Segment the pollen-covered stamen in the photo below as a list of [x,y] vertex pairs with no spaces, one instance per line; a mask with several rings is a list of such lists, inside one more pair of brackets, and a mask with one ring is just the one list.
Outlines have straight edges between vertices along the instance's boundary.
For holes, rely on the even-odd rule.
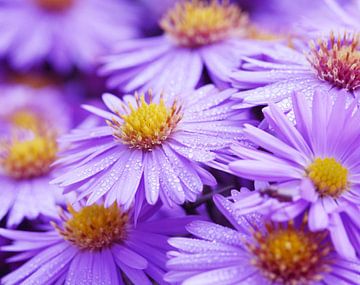
[[322,80],[328,81],[330,83],[334,86],[350,91],[352,91],[360,87],[360,46],[359,42],[360,34],[358,33],[353,35],[345,34],[341,37],[335,37],[333,33],[331,33],[329,40],[319,40],[317,45],[313,42],[310,43],[311,51],[308,56],[308,60],[316,72],[318,77]]
[[333,158],[316,158],[313,162],[307,169],[307,175],[312,181],[318,193],[322,196],[330,196],[335,198],[339,196],[348,189],[348,170]]
[[71,215],[70,217],[63,216],[64,222],[62,226],[59,226],[53,223],[54,226],[64,238],[79,248],[89,250],[100,250],[109,247],[114,243],[123,241],[126,236],[128,219],[128,214],[124,212],[123,213],[116,203],[106,209],[103,205],[95,205],[87,206],[78,211],[74,210],[72,206],[68,206],[68,210]]
[[6,174],[15,179],[28,179],[36,177],[39,177],[48,173],[50,169],[50,165],[55,161],[58,149],[55,136],[49,135],[40,135],[32,132],[28,132],[20,135],[15,135],[12,139],[4,141],[0,143],[0,164]]
[[69,8],[73,5],[74,0],[34,0],[38,6],[42,8],[43,9],[54,12],[63,11]]
[[173,132],[175,129],[182,116],[181,111],[181,107],[178,107],[176,101],[169,107],[167,107],[162,97],[158,103],[153,102],[151,94],[150,95],[150,103],[146,103],[144,94],[139,98],[137,94],[135,94],[137,104],[136,108],[129,104],[130,114],[118,114],[123,119],[123,123],[119,122],[115,119],[107,123],[114,129],[114,136],[119,139],[124,143],[129,145],[130,147],[145,150],[150,150],[155,147],[162,144]]
[[327,256],[331,249],[331,245],[323,240],[327,237],[327,232],[310,232],[305,229],[306,219],[303,224],[299,229],[294,227],[293,221],[288,222],[287,227],[279,224],[270,223],[266,225],[266,232],[258,231],[254,232],[254,236],[255,244],[248,243],[248,247],[250,251],[254,256],[253,262],[262,272],[268,279],[277,284],[295,285],[299,284],[309,284],[313,281],[317,281],[322,278],[322,274],[328,271],[330,262]]
[[237,6],[226,1],[222,1],[212,0],[211,2],[198,0],[179,1],[161,20],[160,25],[166,33],[176,40],[179,45],[194,47],[209,44],[223,40],[232,36],[245,34],[248,22],[248,16],[240,10]]

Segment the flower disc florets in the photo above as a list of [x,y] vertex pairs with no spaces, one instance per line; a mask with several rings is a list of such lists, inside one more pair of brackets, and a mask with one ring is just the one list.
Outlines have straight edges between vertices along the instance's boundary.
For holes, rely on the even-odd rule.
[[50,165],[55,161],[58,148],[55,138],[51,136],[43,136],[30,134],[31,138],[15,138],[9,142],[3,143],[1,147],[0,162],[6,174],[15,179],[28,179],[41,176],[47,174],[50,169]]
[[312,164],[307,168],[308,176],[312,181],[318,192],[321,196],[326,196],[337,197],[343,193],[348,187],[348,170],[333,158],[316,158]]
[[128,219],[128,214],[124,212],[114,203],[111,207],[106,208],[102,205],[95,204],[90,206],[87,206],[76,212],[71,206],[68,206],[68,210],[71,216],[64,221],[63,227],[54,224],[55,227],[64,238],[79,248],[89,250],[100,250],[108,247],[117,242],[121,242],[126,236],[126,231]]
[[127,114],[118,114],[123,119],[123,123],[121,123],[116,120],[108,121],[109,125],[114,129],[114,136],[120,139],[124,143],[129,145],[130,147],[145,150],[150,150],[155,147],[162,144],[172,133],[175,129],[182,116],[181,111],[181,107],[178,106],[176,101],[169,107],[167,107],[162,97],[158,103],[153,102],[151,96],[149,104],[145,101],[145,97],[143,94],[140,98],[135,94],[137,107],[133,107],[130,103],[129,106],[130,112]]
[[20,110],[13,113],[8,119],[8,120],[11,125],[10,132],[7,137],[1,140],[0,145],[0,164],[4,172],[10,177],[17,179],[29,179],[42,176],[49,172],[51,164],[55,161],[58,149],[58,145],[56,141],[56,134],[50,130],[48,125],[42,121],[42,119],[34,113],[27,110]]
[[321,278],[321,273],[326,272],[328,262],[327,256],[331,248],[324,240],[327,235],[327,232],[319,232],[315,233],[305,230],[305,221],[301,228],[295,228],[291,220],[286,227],[270,223],[266,225],[267,231],[264,233],[257,230],[254,234],[254,238],[257,244],[248,244],[248,248],[254,255],[253,264],[261,269],[264,275],[275,283],[279,283],[289,285],[306,284]]
[[214,0],[210,2],[198,0],[191,1],[181,1],[163,17],[160,23],[163,30],[174,39],[179,44],[184,46],[195,47],[209,44],[223,40],[237,34],[241,34],[246,32],[248,21],[248,16],[244,13],[235,5],[228,2],[230,1],[220,1]]
[[360,46],[359,41],[360,35],[359,33],[351,35],[349,34],[345,34],[341,37],[335,37],[333,33],[331,33],[330,38],[325,40],[319,40],[317,45],[313,42],[310,44],[311,50],[310,54],[308,55],[308,59],[320,79],[331,83],[333,86],[347,90],[352,91],[360,87]]

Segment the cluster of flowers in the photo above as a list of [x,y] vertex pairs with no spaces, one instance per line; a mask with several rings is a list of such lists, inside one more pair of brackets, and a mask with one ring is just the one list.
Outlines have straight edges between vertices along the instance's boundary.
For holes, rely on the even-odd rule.
[[91,284],[95,285],[126,284],[247,284],[251,285],[360,284],[360,20],[360,0],[289,1],[285,0],[251,1],[199,0],[0,0],[0,245],[0,283],[5,285],[26,284]]

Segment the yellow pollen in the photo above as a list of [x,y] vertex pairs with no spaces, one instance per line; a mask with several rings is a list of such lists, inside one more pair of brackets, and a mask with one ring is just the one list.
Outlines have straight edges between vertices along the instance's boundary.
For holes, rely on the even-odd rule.
[[102,205],[95,204],[90,206],[87,206],[76,212],[71,206],[68,206],[68,210],[72,216],[72,217],[64,221],[63,228],[53,224],[55,227],[64,238],[79,248],[89,250],[100,250],[104,248],[109,247],[115,242],[122,242],[126,236],[128,217],[127,213],[123,213],[115,202],[112,206],[106,208]]
[[312,283],[309,281],[319,280],[321,273],[327,271],[328,258],[326,258],[332,247],[323,240],[327,237],[327,232],[310,232],[306,230],[304,225],[298,229],[294,227],[293,220],[285,227],[280,224],[276,225],[272,223],[266,225],[267,232],[255,231],[254,236],[256,244],[248,244],[249,251],[253,253],[254,257],[253,264],[261,269],[264,275],[273,282],[277,284],[296,285]]
[[314,42],[309,43],[311,50],[308,56],[308,60],[314,69],[320,79],[331,83],[333,86],[347,90],[352,91],[360,87],[360,42],[359,44],[360,33],[352,35],[346,33],[341,37],[335,37],[332,32],[329,39],[325,40],[318,40],[317,46]]
[[150,150],[155,147],[162,144],[171,134],[175,129],[181,118],[181,108],[177,106],[175,101],[170,108],[166,106],[163,99],[161,98],[159,103],[154,103],[150,97],[150,103],[146,102],[143,95],[139,98],[136,93],[135,95],[137,102],[137,107],[135,108],[129,103],[130,113],[126,115],[118,114],[124,121],[122,124],[116,120],[109,121],[108,123],[114,130],[114,136],[120,139],[124,143],[129,145],[130,147],[145,150]]
[[248,22],[248,16],[240,10],[237,6],[226,1],[222,1],[212,0],[211,2],[199,0],[188,0],[177,3],[162,19],[160,25],[164,31],[174,39],[180,45],[184,46],[195,47],[209,44],[223,40],[233,36],[239,36],[245,34]]
[[41,176],[47,174],[50,169],[50,165],[55,161],[58,148],[55,138],[51,136],[43,136],[35,135],[27,140],[22,140],[15,138],[9,142],[3,143],[1,148],[2,150],[0,154],[0,164],[4,170],[10,177],[17,179],[27,179]]
[[73,5],[74,0],[35,0],[36,4],[43,9],[46,10],[54,12],[63,11],[67,9]]
[[16,127],[21,128],[35,132],[39,132],[42,127],[43,123],[42,124],[41,118],[32,112],[27,110],[21,110],[14,112],[9,118],[10,123],[11,123]]
[[307,168],[307,176],[311,179],[317,190],[321,196],[326,196],[337,197],[343,193],[348,187],[348,170],[333,158],[316,158],[312,164]]

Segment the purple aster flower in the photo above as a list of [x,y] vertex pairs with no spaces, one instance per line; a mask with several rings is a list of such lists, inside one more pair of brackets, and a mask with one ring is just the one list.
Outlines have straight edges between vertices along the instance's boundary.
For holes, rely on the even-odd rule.
[[[7,226],[14,226],[20,223],[24,218],[35,219],[40,215],[51,217],[56,216],[56,204],[62,201],[61,190],[53,185],[49,185],[52,175],[51,165],[55,160],[59,146],[56,141],[56,137],[70,127],[69,115],[69,109],[58,90],[53,88],[34,89],[22,86],[1,86],[1,90],[0,123],[1,134],[0,139],[0,182],[2,189],[0,196],[0,219],[7,215]],[[51,106],[57,107],[50,110]]]
[[[312,285],[357,284],[360,276],[360,262],[356,260],[347,260],[337,254],[329,241],[328,231],[310,232],[306,226],[306,215],[302,220],[290,221],[286,223],[277,223],[266,220],[260,214],[246,215],[240,215],[232,209],[232,202],[220,196],[215,196],[215,202],[220,210],[228,219],[234,227],[233,229],[204,221],[193,221],[186,228],[195,238],[176,237],[169,239],[169,243],[178,250],[168,252],[170,259],[167,264],[169,271],[165,276],[166,281],[187,285],[228,284],[246,284],[250,285],[269,284],[307,284]],[[240,199],[235,201],[241,203]],[[238,196],[234,195],[234,200]]]
[[132,38],[137,34],[135,18],[136,19],[137,12],[134,8],[124,1],[109,0],[105,1],[97,0],[0,0],[0,24],[2,36],[0,42],[0,56],[5,57],[15,69],[26,70],[34,66],[49,63],[58,71],[68,71],[74,66],[86,71],[92,69],[97,57],[107,50],[115,41]]
[[123,91],[128,92],[142,88],[146,90],[152,88],[156,92],[164,90],[177,93],[183,90],[192,89],[200,83],[204,70],[206,70],[212,81],[220,87],[228,87],[230,70],[238,67],[240,60],[240,56],[261,53],[263,46],[271,45],[272,41],[264,41],[264,39],[274,39],[274,37],[260,31],[248,22],[248,16],[235,5],[225,1],[216,1],[187,0],[180,1],[164,15],[160,21],[160,25],[165,34],[161,36],[122,43],[112,54],[104,58],[104,64],[100,71],[102,75],[109,76],[108,85],[112,88],[118,88]]
[[[305,210],[309,210],[309,228],[313,231],[328,229],[336,249],[341,255],[354,258],[356,254],[360,254],[360,239],[358,234],[360,227],[358,217],[360,213],[360,207],[359,183],[360,169],[358,164],[360,151],[358,141],[360,135],[359,110],[354,108],[354,104],[346,108],[344,96],[338,96],[334,104],[327,93],[316,92],[313,98],[312,110],[302,94],[294,94],[292,98],[296,123],[296,127],[277,106],[272,104],[263,112],[273,134],[246,124],[244,131],[248,139],[264,150],[256,150],[239,146],[234,148],[235,153],[242,159],[230,163],[229,167],[232,172],[244,178],[270,183],[272,196],[289,198],[290,202],[283,204],[277,219],[284,220],[290,219],[298,215]],[[344,216],[349,223],[350,231],[344,224]]]
[[69,212],[61,213],[62,222],[52,223],[56,230],[51,230],[47,232],[30,232],[0,229],[0,235],[14,241],[11,245],[1,247],[1,251],[20,252],[8,260],[9,262],[28,261],[17,269],[2,278],[2,284],[6,285],[17,284],[37,284],[41,285],[56,284],[100,284],[109,285],[126,284],[130,281],[134,284],[152,284],[152,280],[164,285],[163,276],[165,272],[166,252],[170,247],[167,243],[168,236],[184,234],[184,225],[192,221],[193,217],[169,218],[153,219],[148,211],[141,214],[135,228],[132,221],[133,213],[124,211],[115,204],[108,208],[98,204],[74,210],[72,207],[68,207]]
[[295,91],[306,97],[311,102],[313,93],[315,89],[320,89],[328,93],[330,97],[335,97],[342,93],[342,96],[346,96],[349,101],[358,97],[360,84],[360,52],[359,33],[355,34],[346,34],[339,36],[332,34],[327,38],[321,40],[316,44],[312,42],[309,49],[306,54],[300,52],[280,45],[267,52],[268,57],[262,59],[250,58],[244,58],[243,69],[233,73],[233,86],[242,89],[251,89],[234,95],[234,98],[242,100],[238,107],[241,108],[251,106],[267,104],[270,102],[276,102],[283,110],[288,111],[291,107],[291,94]]
[[110,94],[103,95],[103,101],[112,113],[90,106],[84,106],[87,110],[107,120],[107,125],[89,129],[78,129],[63,138],[64,142],[72,144],[70,149],[62,154],[57,163],[65,167],[65,173],[52,181],[69,191],[80,188],[81,197],[88,196],[88,205],[105,196],[105,205],[108,206],[115,202],[128,208],[136,200],[136,208],[140,208],[144,200],[153,205],[160,199],[167,205],[182,204],[187,200],[194,201],[203,188],[203,184],[213,185],[217,183],[212,175],[204,168],[204,164],[215,160],[217,151],[228,147],[231,143],[242,138],[242,122],[248,121],[248,111],[241,113],[232,109],[232,102],[228,99],[236,90],[230,89],[220,92],[210,84],[195,91],[184,93],[175,99],[167,99],[163,95],[153,97],[151,93],[139,96],[127,96],[122,100]]
[[[48,122],[57,134],[61,134],[69,130],[72,125],[72,118],[70,108],[67,103],[71,94],[62,89],[52,84],[44,78],[31,77],[23,78],[13,79],[17,82],[22,84],[1,84],[0,87],[2,104],[0,106],[0,120],[3,124],[12,125],[27,129],[33,129],[42,124]],[[53,108],[49,113],[49,107],[55,106],[58,108]]]

